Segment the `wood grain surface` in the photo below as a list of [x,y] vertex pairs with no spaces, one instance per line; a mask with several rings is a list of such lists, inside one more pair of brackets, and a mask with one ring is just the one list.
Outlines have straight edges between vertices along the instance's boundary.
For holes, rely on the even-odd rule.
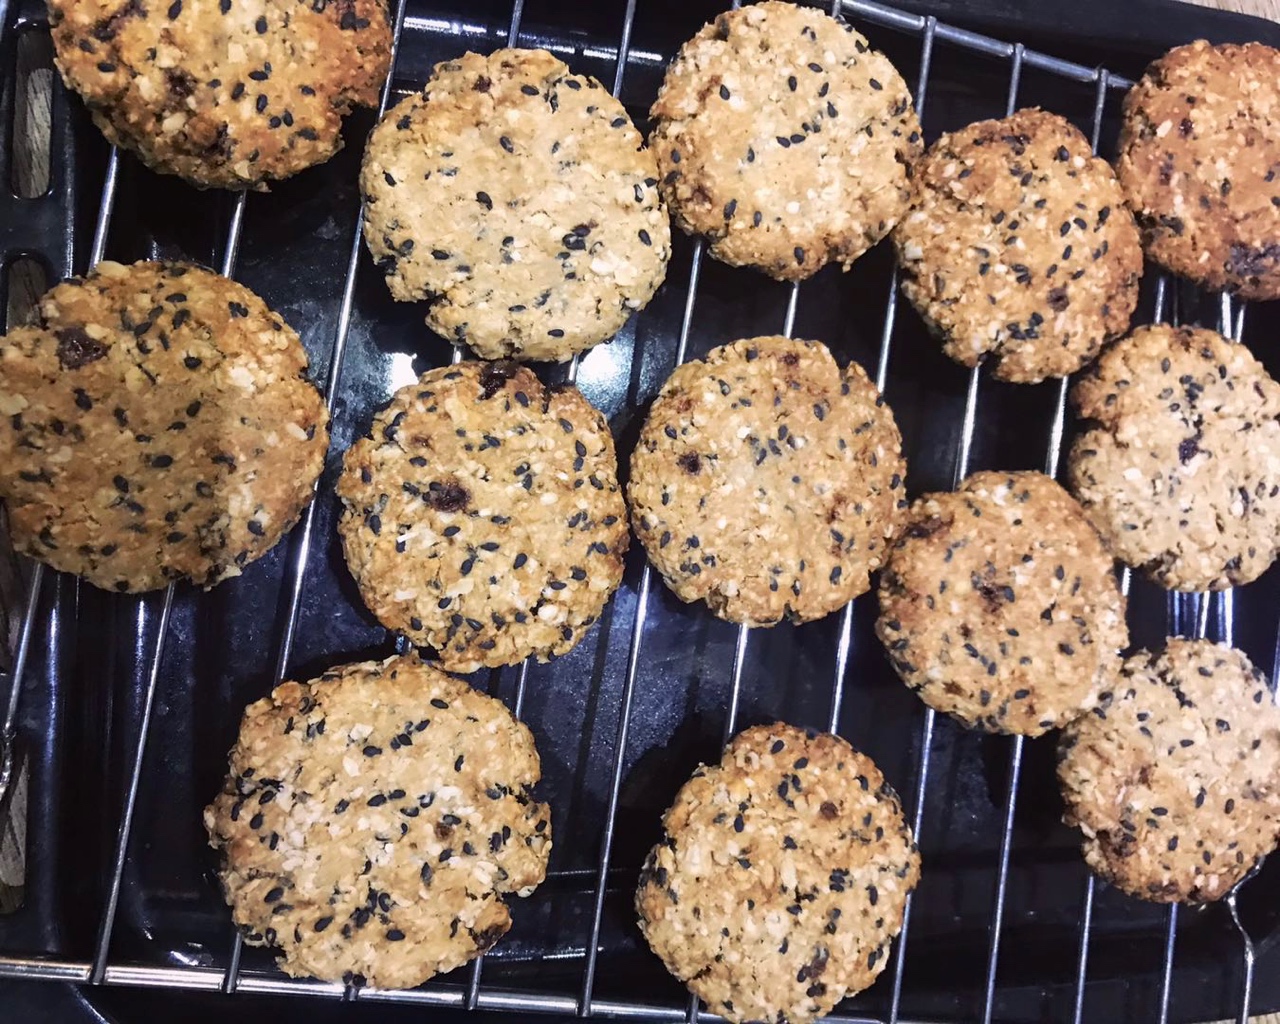
[[1280,21],[1280,0],[1186,0],[1200,5],[1250,14]]

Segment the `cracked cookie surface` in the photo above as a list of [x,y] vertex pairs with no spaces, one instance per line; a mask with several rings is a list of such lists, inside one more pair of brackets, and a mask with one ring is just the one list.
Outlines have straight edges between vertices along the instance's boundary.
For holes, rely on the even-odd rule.
[[1211,45],[1203,40],[1173,49],[1151,65],[1125,99],[1117,171],[1143,232],[1147,254],[1156,262],[1210,290],[1228,289],[1251,301],[1280,298],[1280,51],[1259,43]]
[[416,383],[402,388],[373,420],[370,433],[346,451],[337,490],[344,507],[338,525],[347,562],[367,606],[386,627],[401,632],[417,645],[434,647],[446,669],[462,672],[517,663],[531,654],[544,661],[570,651],[594,623],[620,581],[629,538],[613,440],[604,417],[572,385],[544,386],[530,369],[514,363],[466,362],[429,371]]
[[423,92],[405,98],[386,114],[369,138],[360,183],[369,205],[364,238],[397,301],[427,300],[426,322],[438,334],[486,359],[564,360],[614,336],[635,311],[645,306],[663,280],[670,251],[670,226],[658,189],[656,164],[622,105],[591,77],[573,74],[565,64],[543,50],[501,49],[486,57],[474,53],[437,65]]
[[920,859],[899,800],[874,763],[839,737],[779,724],[749,728],[730,742],[719,764],[698,767],[663,818],[664,836],[647,857],[635,897],[644,938],[670,971],[715,1012],[734,1022],[785,1020],[804,1024],[828,1013],[842,999],[870,986],[886,965],[891,941],[900,931],[906,898],[919,880]]
[[1031,107],[1003,119],[979,122],[938,139],[917,166],[915,204],[893,233],[905,294],[942,341],[945,353],[967,367],[989,360],[996,377],[1021,383],[1074,373],[1097,354],[1104,343],[1126,331],[1137,301],[1143,260],[1138,231],[1110,165],[1093,155],[1088,140],[1066,119]]
[[1110,348],[1077,382],[1071,395],[1079,415],[1093,424],[1074,441],[1067,466],[1072,489],[1116,555],[1167,588],[1177,590],[1222,589],[1247,583],[1261,575],[1274,560],[1280,541],[1280,388],[1244,344],[1233,344],[1211,330],[1157,325],[1139,329]]
[[385,0],[53,0],[49,0],[50,19],[58,66],[66,84],[82,97],[107,140],[134,153],[154,170],[180,176],[198,187],[256,188],[328,160],[342,146],[341,120],[354,106],[375,106],[390,64],[391,31]]
[[1120,667],[1119,652],[1128,645],[1124,601],[1115,578],[1114,561],[1077,502],[1053,480],[1038,472],[980,472],[968,478],[957,491],[925,495],[912,505],[880,580],[877,632],[899,676],[930,706],[986,731],[1036,736],[1063,725],[1089,709]]
[[1058,774],[1066,804],[1065,821],[1082,829],[1085,860],[1105,880],[1138,898],[1162,902],[1206,902],[1222,898],[1260,859],[1275,850],[1280,834],[1280,717],[1264,678],[1241,651],[1207,641],[1171,638],[1163,652],[1139,651],[1127,660],[1112,690],[1104,693],[1097,709],[1066,728],[1060,741]]
[[140,593],[184,578],[207,588],[234,575],[272,548],[310,502],[328,444],[328,413],[318,390],[306,379],[307,357],[296,333],[247,287],[191,264],[143,262],[127,266],[105,260],[89,275],[59,284],[40,300],[37,322],[0,336],[0,496],[6,500],[15,547],[32,557],[108,590]]
[[659,163],[663,192],[677,223],[689,233],[708,237],[712,256],[734,266],[753,266],[781,280],[805,280],[831,261],[847,267],[893,228],[910,201],[912,166],[924,146],[909,90],[894,66],[858,32],[814,8],[767,0],[722,14],[686,43],[670,66],[650,115],[657,121],[650,141]]
[[773,625],[785,618],[803,622],[829,614],[869,588],[869,575],[881,565],[906,503],[901,437],[890,410],[856,362],[841,369],[823,344],[775,337],[738,341],[676,368],[652,406],[632,456],[628,493],[635,533],[672,590],[684,601],[702,600],[721,618],[757,626]]
[[530,793],[542,773],[531,733],[503,705],[412,655],[337,667],[308,682],[286,682],[246,709],[222,791],[203,812],[210,843],[222,856],[220,879],[235,922],[250,945],[277,946],[285,974],[385,988],[410,988],[473,959],[494,945],[510,929],[511,917],[503,895],[528,895],[545,877],[551,842],[549,808]]

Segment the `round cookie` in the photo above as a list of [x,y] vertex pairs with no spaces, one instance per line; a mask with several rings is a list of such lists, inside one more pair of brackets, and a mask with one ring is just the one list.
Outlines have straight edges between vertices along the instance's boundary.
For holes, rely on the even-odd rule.
[[880,580],[877,633],[901,679],[932,707],[988,732],[1036,736],[1070,721],[1094,705],[1099,692],[1112,681],[1129,640],[1113,560],[1076,501],[1051,479],[1038,472],[980,472],[968,478],[956,492],[925,495],[913,504]]
[[568,652],[581,640],[620,583],[629,537],[612,436],[605,418],[571,385],[544,387],[531,370],[513,363],[466,362],[425,372],[418,382],[401,389],[373,420],[370,434],[347,450],[337,491],[344,507],[338,524],[348,565],[370,610],[385,626],[437,651],[445,668],[461,672],[516,663],[533,654],[543,661]]
[[943,343],[946,355],[970,368],[987,359],[999,379],[1028,383],[1073,373],[1094,357],[1105,342],[1125,332],[1136,304],[1143,261],[1139,234],[1110,165],[1092,154],[1087,138],[1063,117],[1034,108],[1021,110],[1004,119],[979,122],[938,139],[918,165],[916,202],[893,233],[905,294]]
[[1206,641],[1172,638],[1163,652],[1140,651],[1126,661],[1112,692],[1103,693],[1100,706],[1068,727],[1060,741],[1058,774],[1067,808],[1064,820],[1084,832],[1083,852],[1088,865],[1108,882],[1139,898],[1161,902],[1206,902],[1220,899],[1280,842],[1280,711],[1273,702],[1264,678],[1242,652]]
[[1157,325],[1140,329],[1108,350],[1076,384],[1072,397],[1078,413],[1094,425],[1075,439],[1069,458],[1070,486],[1117,557],[1172,590],[1216,590],[1248,583],[1262,574],[1276,557],[1280,534],[1280,388],[1244,345],[1231,343],[1211,330]]
[[527,895],[544,880],[551,846],[549,809],[530,794],[542,771],[532,735],[503,705],[412,655],[338,667],[309,682],[286,682],[246,709],[222,790],[203,813],[210,844],[222,854],[220,879],[235,922],[249,944],[278,946],[285,974],[384,988],[409,988],[471,960],[491,947],[512,925],[503,894]]
[[240,284],[190,264],[143,262],[128,266],[102,261],[91,274],[57,285],[40,301],[38,322],[0,336],[0,495],[6,502],[16,549],[105,589],[141,593],[184,578],[207,588],[238,573],[276,544],[311,500],[327,447],[328,414],[319,392],[306,378],[307,358],[296,333],[256,295]]
[[391,32],[385,0],[348,0],[330,3],[289,0],[173,0],[152,4],[136,0],[50,0],[49,10],[57,63],[65,83],[82,97],[108,141],[130,151],[157,172],[179,175],[197,187],[257,188],[328,160],[342,145],[341,120],[354,106],[375,106],[390,65]]
[[919,880],[920,859],[898,798],[873,762],[840,737],[778,724],[747,729],[729,744],[719,765],[699,767],[663,818],[664,836],[647,857],[636,894],[636,907],[644,937],[668,969],[716,1013],[735,1023],[776,1020],[804,1024],[828,1013],[841,999],[869,987],[886,965],[891,940],[900,931],[906,898]]
[[869,574],[879,567],[906,505],[901,437],[890,410],[856,362],[841,370],[824,345],[774,336],[735,342],[676,368],[653,405],[632,456],[628,490],[633,528],[670,588],[684,601],[704,600],[717,617],[754,626],[772,626],[784,618],[804,622],[827,615],[869,589]]
[[1152,64],[1125,100],[1117,172],[1142,231],[1147,256],[1162,266],[1211,290],[1232,290],[1250,301],[1280,298],[1280,86],[1280,51],[1259,43],[1211,45],[1203,40],[1174,49]]
[[474,53],[437,65],[423,92],[405,98],[384,116],[369,138],[360,181],[368,206],[364,238],[397,301],[427,301],[426,323],[440,335],[488,359],[564,360],[616,335],[634,311],[645,307],[664,278],[670,251],[670,227],[657,187],[657,165],[621,104],[593,78],[573,74],[565,64],[543,50],[501,49],[486,57]]
[[731,265],[755,267],[780,280],[805,280],[832,260],[847,267],[888,233],[905,212],[911,197],[912,166],[924,146],[908,88],[893,65],[857,32],[815,8],[768,0],[720,15],[684,45],[669,68],[650,115],[657,121],[650,140],[659,162],[663,193],[678,225],[687,232],[709,238],[711,255]]

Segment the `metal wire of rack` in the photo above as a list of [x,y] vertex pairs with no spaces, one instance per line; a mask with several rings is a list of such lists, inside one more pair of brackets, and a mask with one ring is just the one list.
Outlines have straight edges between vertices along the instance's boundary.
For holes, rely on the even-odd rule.
[[[226,968],[142,966],[110,962],[111,939],[124,870],[129,854],[135,801],[144,767],[149,728],[174,592],[172,584],[160,599],[147,666],[142,715],[132,751],[125,801],[119,819],[107,899],[90,961],[0,955],[0,978],[213,992],[319,996],[380,1003],[669,1021],[717,1020],[692,998],[686,1007],[596,998],[595,992],[601,930],[636,682],[648,622],[653,572],[646,563],[640,578],[612,755],[612,769],[593,889],[593,909],[580,986],[576,994],[507,989],[482,984],[483,957],[473,963],[465,984],[445,980],[407,991],[389,991],[286,977],[276,972],[241,971],[242,939],[237,934]],[[1031,68],[1096,88],[1090,141],[1097,149],[1107,97],[1133,83],[1103,67],[1091,67],[867,0],[831,0],[831,12],[918,38],[920,47],[915,99],[923,114],[935,45],[947,46],[1009,62],[1007,112],[1015,110],[1023,69]],[[1011,748],[982,1004],[983,1024],[993,1020],[1010,854],[1023,751],[1020,736]],[[41,590],[50,574],[39,564],[32,565],[0,735],[0,786],[10,773],[22,684],[38,626]],[[314,534],[314,502],[289,538],[284,625],[280,632],[273,681],[284,680],[291,660]],[[1206,637],[1213,603],[1217,605],[1218,640],[1232,642],[1234,617],[1231,591],[1218,594],[1169,595],[1169,629]],[[339,392],[362,246],[363,204],[353,231],[324,392],[330,407]],[[1074,1022],[1083,1021],[1089,947],[1097,883],[1090,875],[1083,897],[1075,975]],[[120,157],[113,148],[107,164],[89,263],[96,264],[106,253],[120,169]],[[982,373],[976,367],[969,376],[954,475],[956,485],[968,474]],[[827,728],[837,727],[851,647],[853,604],[842,610]],[[912,825],[917,838],[922,831],[936,713],[925,710],[914,794]],[[1230,916],[1241,938],[1242,987],[1239,1020],[1246,1023],[1250,1015],[1255,961],[1253,943],[1238,914],[1236,896],[1244,881],[1226,898]],[[675,363],[685,359],[704,257],[703,242],[694,242]],[[897,307],[896,270],[887,293],[874,380],[882,392],[887,382]],[[751,631],[744,627],[737,632],[729,704],[722,733],[726,740],[736,731],[743,670]],[[1178,913],[1174,904],[1168,912],[1163,955],[1159,1021],[1168,1020]],[[898,1023],[912,910],[909,900],[895,951],[889,1024]],[[1046,474],[1056,475],[1063,439],[1068,380],[1060,379],[1045,461]],[[224,275],[234,274],[246,210],[245,192],[235,199],[219,268]],[[614,56],[613,93],[620,92],[627,66],[638,0],[628,0]],[[396,57],[406,18],[407,0],[400,0],[394,20],[391,69],[381,92],[379,114],[387,109],[396,77]],[[1223,295],[1220,331],[1238,342],[1242,334],[1245,310]],[[525,0],[514,0],[507,35],[508,46],[518,44]],[[789,293],[782,332],[791,335],[799,302],[799,283]],[[1163,277],[1158,283],[1153,320],[1163,319],[1170,289]],[[528,674],[528,662],[520,667],[513,709],[521,713]],[[873,1024],[868,1019],[837,1014],[828,1019],[856,1024]],[[1121,574],[1121,589],[1127,596],[1131,576],[1126,568]],[[576,358],[566,371],[569,381],[576,379]],[[1280,680],[1279,670],[1272,677],[1273,695]]]

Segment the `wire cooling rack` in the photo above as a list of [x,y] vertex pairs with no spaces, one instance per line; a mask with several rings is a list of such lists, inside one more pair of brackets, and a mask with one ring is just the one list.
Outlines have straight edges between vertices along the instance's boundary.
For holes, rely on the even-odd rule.
[[[652,611],[653,571],[645,564],[640,577],[613,748],[613,757],[593,881],[590,922],[578,985],[553,992],[486,984],[483,956],[467,969],[409,992],[347,987],[242,968],[242,940],[236,936],[225,967],[139,966],[111,959],[124,873],[134,841],[134,819],[175,593],[172,585],[161,595],[150,649],[146,651],[140,726],[128,755],[127,783],[108,871],[107,896],[90,959],[55,959],[0,955],[0,978],[215,992],[322,996],[364,1002],[669,1021],[713,1019],[693,998],[686,1005],[605,998],[596,994],[602,930],[637,679],[645,652],[645,628]],[[936,48],[950,48],[1002,62],[1007,69],[1006,113],[1017,108],[1024,69],[1033,69],[1095,90],[1090,138],[1097,149],[1108,98],[1133,84],[1122,76],[893,8],[861,0],[839,0],[825,7],[847,19],[904,35],[918,44],[917,109],[924,114]],[[1023,771],[1024,741],[1017,736],[1010,747],[986,959],[980,1014],[984,1024],[994,1019],[1015,818]],[[15,742],[22,685],[40,625],[41,592],[51,574],[37,563],[30,571],[3,722],[0,788],[10,783],[17,770]],[[300,615],[307,593],[307,569],[316,547],[316,507],[311,504],[291,537],[292,551],[284,581],[284,623],[279,635],[273,681],[284,680],[292,663]],[[1234,633],[1234,596],[1228,591],[1213,595],[1168,595],[1168,632],[1214,637],[1230,643]],[[330,408],[341,390],[362,248],[363,207],[351,237],[324,390]],[[1080,895],[1081,907],[1070,1020],[1084,1021],[1096,884],[1091,876]],[[874,598],[866,595],[840,613],[826,727],[835,732],[843,699],[857,610]],[[931,708],[924,713],[913,792],[906,801],[917,837],[926,836],[931,825],[924,815],[937,715]],[[968,475],[984,377],[976,368],[969,373],[954,463],[954,483]],[[91,266],[105,257],[121,170],[121,156],[113,149],[107,161],[90,254]],[[1238,915],[1235,890],[1226,901],[1240,939],[1239,1020],[1249,1018],[1255,965],[1254,946]],[[753,633],[743,626],[736,632],[724,739],[737,732],[744,671]],[[685,360],[703,267],[704,247],[698,240],[692,248],[675,362]],[[1169,1020],[1179,909],[1173,905],[1166,911],[1157,1020]],[[882,391],[889,378],[898,298],[896,272],[886,293],[874,379]],[[912,918],[910,901],[891,965],[880,985],[891,987],[890,1024],[899,1022]],[[606,55],[614,64],[612,91],[620,94],[628,67],[638,0],[628,0],[615,48]],[[1063,445],[1068,380],[1062,379],[1057,387],[1043,471],[1056,476]],[[236,196],[218,269],[227,276],[235,275],[245,223],[246,195]],[[395,61],[408,19],[403,1],[395,13],[392,69],[382,89],[379,114],[387,108],[397,76]],[[1221,296],[1219,330],[1238,341],[1244,329],[1245,307]],[[1170,281],[1158,280],[1152,320],[1177,319],[1177,297]],[[790,288],[780,332],[791,335],[804,286]],[[519,45],[525,0],[514,0],[507,33],[507,45]],[[513,708],[519,716],[525,703],[529,663],[519,670]],[[836,1013],[831,1020],[857,1022],[870,1019]],[[566,369],[569,380],[577,379],[577,358]],[[1125,569],[1120,580],[1127,594],[1131,577]]]

